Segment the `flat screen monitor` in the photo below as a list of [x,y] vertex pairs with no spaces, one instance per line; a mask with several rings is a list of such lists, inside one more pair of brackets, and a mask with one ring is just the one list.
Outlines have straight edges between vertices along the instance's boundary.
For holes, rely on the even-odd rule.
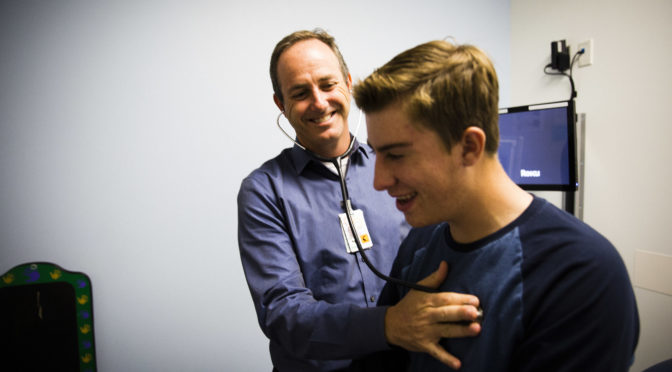
[[578,188],[577,175],[577,170],[575,113],[573,101],[564,101],[506,108],[500,109],[499,116],[500,137],[498,154],[500,161],[510,178],[521,187],[526,190],[573,191]]

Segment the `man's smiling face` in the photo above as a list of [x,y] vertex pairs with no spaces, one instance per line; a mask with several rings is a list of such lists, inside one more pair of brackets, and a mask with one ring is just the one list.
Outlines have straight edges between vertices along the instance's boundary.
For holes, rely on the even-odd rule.
[[278,78],[283,96],[283,103],[275,96],[276,103],[281,109],[295,130],[300,143],[310,150],[322,156],[331,157],[340,155],[347,150],[350,139],[347,120],[350,107],[350,94],[351,82],[350,77],[344,77],[337,57],[327,45],[316,39],[308,39],[294,44],[281,55],[278,62]]

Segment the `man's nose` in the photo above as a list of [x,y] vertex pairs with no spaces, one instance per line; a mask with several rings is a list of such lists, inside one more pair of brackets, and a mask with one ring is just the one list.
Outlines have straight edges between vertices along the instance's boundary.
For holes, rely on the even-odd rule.
[[312,104],[316,109],[321,110],[325,109],[328,107],[328,103],[327,94],[324,92],[317,90],[313,93],[312,98],[313,96]]

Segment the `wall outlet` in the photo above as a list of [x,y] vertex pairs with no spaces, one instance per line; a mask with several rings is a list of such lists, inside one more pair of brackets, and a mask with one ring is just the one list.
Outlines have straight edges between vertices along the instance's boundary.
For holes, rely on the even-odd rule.
[[584,67],[589,66],[593,64],[593,39],[589,39],[578,44],[577,52],[584,48],[584,53],[578,57],[579,67]]

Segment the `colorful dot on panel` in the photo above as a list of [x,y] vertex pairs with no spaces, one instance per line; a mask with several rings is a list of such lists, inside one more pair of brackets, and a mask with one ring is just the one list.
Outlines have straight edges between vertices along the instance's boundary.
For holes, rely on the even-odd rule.
[[80,327],[80,332],[83,334],[89,334],[87,333],[91,332],[91,326],[88,324],[86,324]]
[[81,305],[83,305],[87,303],[89,299],[87,295],[83,295],[77,298],[77,302]]
[[92,343],[90,341],[86,340],[82,342],[82,347],[85,349],[90,349],[92,345]]
[[59,270],[57,269],[49,273],[51,278],[54,280],[55,280],[59,279],[62,275],[62,272]]
[[86,281],[82,280],[83,279],[79,279],[77,282],[78,288],[85,288],[87,284]]
[[40,279],[40,275],[39,271],[35,270],[37,269],[36,265],[31,265],[31,266],[25,269],[24,274],[26,275],[27,279],[26,278],[26,283],[34,282]]
[[86,310],[82,310],[81,312],[80,310],[80,316],[84,319],[88,319],[90,317],[90,313]]
[[13,282],[15,278],[15,276],[11,273],[8,274],[3,276],[2,275],[2,279],[5,284],[9,284]]
[[93,358],[92,354],[88,353],[85,353],[81,358],[84,363],[90,363]]

